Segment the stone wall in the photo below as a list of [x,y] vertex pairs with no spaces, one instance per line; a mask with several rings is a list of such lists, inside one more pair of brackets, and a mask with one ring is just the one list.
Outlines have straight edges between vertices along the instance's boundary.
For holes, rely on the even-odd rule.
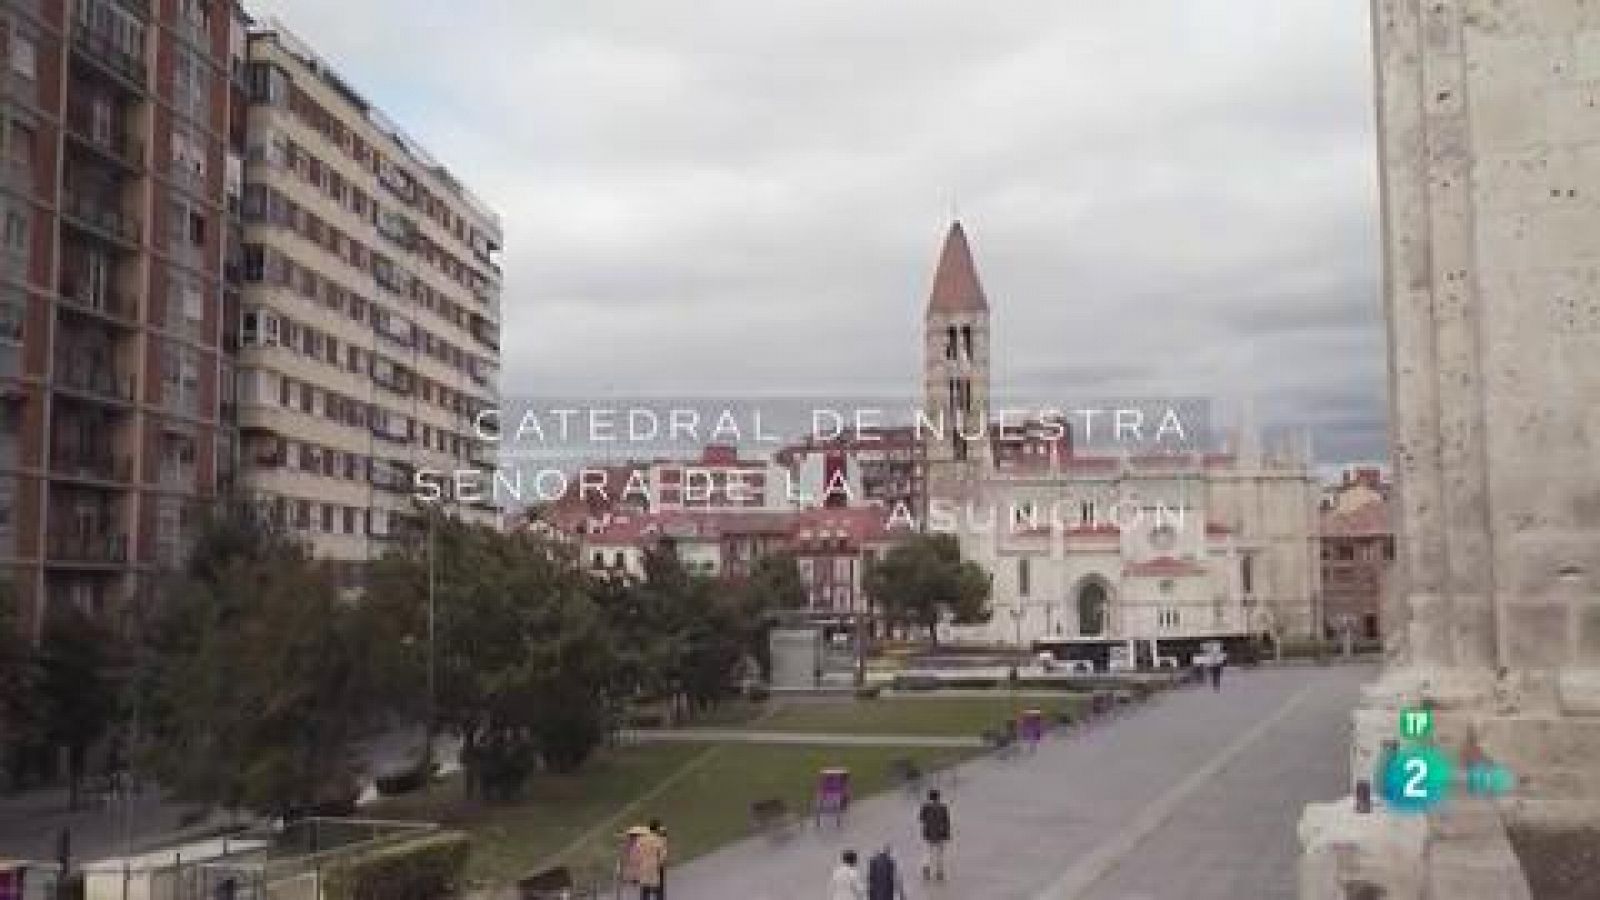
[[[1398,552],[1393,611],[1401,624],[1385,675],[1357,712],[1351,777],[1370,779],[1378,746],[1394,736],[1400,706],[1434,704],[1441,743],[1467,759],[1481,753],[1510,767],[1518,781],[1511,795],[1492,805],[1462,797],[1428,818],[1422,843],[1396,839],[1417,821],[1383,813],[1351,814],[1348,804],[1313,807],[1302,822],[1304,897],[1334,897],[1358,882],[1383,886],[1391,897],[1510,897],[1527,895],[1500,825],[1505,820],[1570,823],[1600,821],[1600,469],[1592,456],[1600,436],[1600,246],[1600,5],[1589,0],[1374,0],[1375,35]],[[1427,877],[1408,881],[1391,873],[1409,869]]]

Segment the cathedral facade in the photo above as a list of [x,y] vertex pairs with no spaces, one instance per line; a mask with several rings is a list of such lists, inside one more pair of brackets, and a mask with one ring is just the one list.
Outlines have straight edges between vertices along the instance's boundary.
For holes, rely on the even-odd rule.
[[963,424],[926,441],[927,520],[936,528],[942,521],[959,536],[964,554],[993,575],[992,615],[985,625],[950,626],[950,639],[1030,646],[1103,666],[1183,664],[1211,640],[1230,646],[1265,634],[1280,640],[1322,635],[1318,525],[1320,489],[1306,440],[1266,449],[1246,416],[1224,448],[1170,450],[1131,445],[1098,451],[1050,437],[1029,438],[1052,430],[1036,419],[1008,429],[997,423],[990,383],[992,352],[989,304],[979,279],[967,235],[959,221],[946,234],[924,318],[923,413],[932,420]]

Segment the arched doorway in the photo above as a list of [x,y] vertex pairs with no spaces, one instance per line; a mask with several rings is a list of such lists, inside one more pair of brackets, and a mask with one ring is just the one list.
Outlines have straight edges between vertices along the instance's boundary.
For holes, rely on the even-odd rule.
[[1106,631],[1109,602],[1109,592],[1104,582],[1097,578],[1090,578],[1079,585],[1076,600],[1080,635],[1093,637],[1104,635]]

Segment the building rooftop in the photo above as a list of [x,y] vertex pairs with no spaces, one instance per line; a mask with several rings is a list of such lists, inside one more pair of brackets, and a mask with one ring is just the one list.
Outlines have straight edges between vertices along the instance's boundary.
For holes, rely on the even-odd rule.
[[986,297],[979,280],[969,243],[961,222],[957,220],[952,223],[944,241],[931,289],[928,311],[934,313],[987,312],[988,308]]
[[446,190],[460,200],[494,230],[492,237],[497,244],[503,239],[500,215],[464,186],[450,170],[440,163],[418,142],[412,138],[375,106],[369,102],[301,39],[274,17],[262,19],[250,18],[248,26],[249,40],[271,40],[319,76],[330,87],[363,113],[374,128],[388,137],[394,146],[407,156],[418,167],[432,176]]

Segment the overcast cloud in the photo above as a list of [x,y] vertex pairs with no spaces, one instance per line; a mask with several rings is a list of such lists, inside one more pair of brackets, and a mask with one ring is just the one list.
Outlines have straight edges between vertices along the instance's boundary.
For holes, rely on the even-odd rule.
[[254,0],[253,13],[278,16],[502,213],[506,234],[503,392],[508,396],[596,391],[839,391],[905,394],[918,380],[922,312],[934,259],[953,206],[967,225],[995,317],[996,389],[1081,399],[1139,395],[1212,396],[1225,407],[1248,393],[1271,424],[1312,426],[1324,462],[1385,456],[1383,358],[1367,4],[1308,0],[965,0],[455,0]]

